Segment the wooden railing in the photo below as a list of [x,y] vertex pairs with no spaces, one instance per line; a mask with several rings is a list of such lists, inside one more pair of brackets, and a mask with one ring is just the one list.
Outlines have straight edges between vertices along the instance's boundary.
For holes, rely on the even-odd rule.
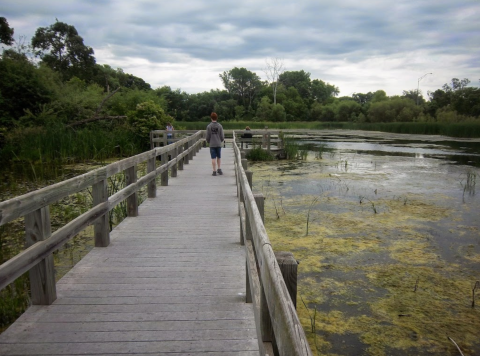
[[[279,138],[280,130],[248,130],[250,131],[242,130],[238,131],[230,130],[224,130],[227,145],[233,142],[233,136],[235,135],[236,142],[239,143],[242,149],[244,148],[244,144],[250,145],[250,148],[261,147],[269,151],[273,148],[279,149],[283,148],[281,139]],[[150,136],[151,148],[165,146],[170,143],[176,142],[181,139],[196,132],[192,130],[176,130],[172,131],[160,130],[156,130],[151,132]],[[246,133],[252,134],[252,138],[241,138]],[[166,137],[168,133],[172,134],[171,138]]]
[[[0,290],[11,283],[25,272],[29,271],[31,288],[31,299],[33,304],[50,305],[56,298],[56,288],[52,253],[88,226],[94,224],[95,247],[106,247],[110,244],[109,222],[108,213],[117,205],[126,199],[127,205],[127,216],[138,216],[138,191],[147,184],[148,198],[156,197],[156,178],[161,175],[161,186],[168,185],[168,173],[170,168],[172,177],[177,177],[177,170],[183,170],[183,165],[188,164],[203,143],[203,132],[199,131],[170,145],[154,149],[114,163],[79,176],[9,200],[0,203],[0,226],[21,217],[25,217],[26,249],[0,266]],[[50,222],[49,205],[56,202],[69,195],[73,194],[92,187],[93,207],[52,234]],[[123,171],[126,177],[126,187],[111,196],[107,193],[107,178]],[[137,165],[147,162],[147,173],[137,180]],[[156,162],[159,155],[161,159],[159,168]]]
[[[281,257],[275,255],[266,232],[263,221],[263,214],[264,198],[262,194],[253,194],[251,189],[252,181],[252,173],[247,170],[247,161],[243,158],[234,136],[233,146],[235,153],[235,167],[237,186],[237,191],[239,198],[239,212],[241,225],[240,242],[245,245],[246,252],[247,290],[247,302],[253,302],[257,331],[262,354],[269,355],[278,354],[282,356],[311,356],[312,354],[305,334],[296,312],[296,286],[294,291],[288,289],[284,278],[289,273],[283,273],[277,260]],[[294,271],[296,283],[296,262],[290,254],[290,265]]]

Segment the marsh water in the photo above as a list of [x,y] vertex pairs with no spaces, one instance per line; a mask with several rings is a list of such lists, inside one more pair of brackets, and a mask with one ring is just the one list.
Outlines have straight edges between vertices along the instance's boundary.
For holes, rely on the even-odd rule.
[[[275,250],[291,251],[299,262],[299,286],[297,310],[308,337],[314,355],[459,355],[453,339],[466,355],[480,355],[480,286],[475,290],[475,282],[480,279],[480,140],[458,140],[437,136],[416,136],[369,132],[337,131],[313,131],[296,135],[294,139],[306,153],[305,159],[251,163],[255,191],[264,193],[266,200],[266,228]],[[66,179],[105,164],[105,162],[91,162],[86,164],[57,167],[25,166],[5,170],[2,174],[1,200],[22,194],[42,186]],[[92,231],[84,231],[54,255],[58,279],[93,247]],[[87,191],[67,197],[50,209],[53,216],[57,210],[61,213],[52,219],[53,230],[91,207],[91,194]],[[18,233],[14,235],[0,227],[1,260],[6,260],[23,248],[21,222],[12,222],[13,231],[18,224]],[[3,304],[7,299],[2,297],[0,315],[7,325],[28,304],[28,300]],[[473,308],[474,295],[479,299]],[[16,312],[11,315],[7,312],[13,308]]]
[[[263,192],[266,198],[265,225],[275,251],[291,251],[299,262],[299,290],[297,309],[315,355],[459,355],[457,344],[465,355],[480,355],[480,286],[474,287],[480,276],[480,140],[460,140],[437,136],[421,136],[353,131],[317,131],[294,137],[304,154],[302,160],[251,163],[255,192]],[[472,307],[476,295],[479,301]]]

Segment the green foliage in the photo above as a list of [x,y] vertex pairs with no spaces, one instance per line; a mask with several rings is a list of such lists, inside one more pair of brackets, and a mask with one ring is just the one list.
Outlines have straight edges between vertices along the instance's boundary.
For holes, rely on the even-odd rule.
[[286,112],[284,107],[280,104],[275,104],[277,105],[273,105],[271,113],[271,120],[274,122],[282,122],[286,120]]
[[149,101],[138,104],[135,111],[128,112],[129,122],[132,127],[135,134],[144,143],[144,147],[147,149],[150,143],[150,131],[164,128],[168,122],[172,122],[174,120],[170,116],[166,115],[162,107],[154,102],[150,100]]
[[263,96],[265,97],[262,97],[261,101],[258,105],[256,113],[256,117],[262,121],[270,121],[272,116],[272,105],[268,96]]
[[376,101],[371,104],[368,111],[368,117],[371,122],[402,122],[417,121],[419,116],[422,111],[421,107],[416,105],[413,99],[397,97],[389,100]]
[[251,107],[253,104],[253,99],[258,91],[259,91],[262,85],[260,78],[258,75],[244,68],[239,68],[235,67],[229,71],[226,71],[219,75],[227,91],[233,98],[238,100],[240,104],[247,108]]
[[4,17],[0,17],[0,43],[2,43],[8,45],[12,45],[14,41],[13,35],[14,33],[14,29],[9,27],[8,20]]
[[35,113],[43,104],[49,103],[52,94],[50,90],[43,79],[41,74],[35,67],[25,56],[17,55],[13,57],[11,52],[4,56],[0,60],[0,126],[2,126],[10,128],[14,126],[19,118],[24,115],[25,109]]
[[255,147],[247,152],[246,157],[248,160],[255,161],[270,161],[274,159],[273,155],[269,152],[261,147]]
[[83,79],[90,80],[93,78],[95,63],[94,52],[92,48],[84,45],[83,39],[78,33],[75,27],[57,20],[56,22],[48,27],[42,27],[38,28],[31,42],[32,46],[36,50],[35,54],[43,60],[41,61],[54,70],[62,74],[63,78],[67,80],[75,76]]

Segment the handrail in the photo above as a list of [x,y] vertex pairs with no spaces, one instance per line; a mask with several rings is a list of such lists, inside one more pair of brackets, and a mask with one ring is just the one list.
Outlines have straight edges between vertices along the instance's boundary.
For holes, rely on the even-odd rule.
[[[168,170],[172,169],[172,176],[176,176],[177,163],[179,169],[183,169],[183,163],[187,163],[199,149],[203,141],[203,132],[199,131],[195,134],[164,147],[154,149],[108,165],[84,174],[0,203],[0,226],[25,215],[26,240],[31,246],[4,263],[0,267],[0,290],[12,282],[24,273],[30,271],[33,304],[50,304],[56,299],[55,284],[53,273],[53,261],[50,257],[53,252],[57,250],[70,239],[91,224],[95,223],[95,246],[105,247],[109,245],[108,212],[123,200],[127,200],[129,216],[136,216],[138,212],[137,193],[143,186],[148,185],[148,197],[155,197],[156,185],[155,180],[157,176],[162,175],[162,185],[168,185]],[[93,207],[53,233],[50,233],[50,219],[48,206],[64,197],[78,192],[92,186],[94,200]],[[127,186],[108,198],[106,179],[122,171],[125,171],[127,178]],[[146,161],[148,165],[148,173],[137,180],[136,175],[136,165]],[[41,277],[42,281],[32,281],[32,270],[34,268],[44,268],[33,279]],[[162,160],[160,167],[155,167],[156,156],[161,156]],[[39,285],[38,291],[34,286]]]
[[[250,241],[245,241],[247,257],[247,289],[252,294],[251,299],[254,303],[255,318],[263,341],[271,341],[268,328],[272,328],[277,347],[280,355],[291,356],[311,356],[312,354],[305,334],[288,291],[269,239],[253,194],[248,181],[247,175],[242,165],[242,160],[240,151],[234,136],[233,146],[234,150],[237,185],[240,200],[239,205],[241,218],[243,214],[247,223],[241,228]],[[258,267],[252,266],[255,259]],[[265,316],[269,317],[269,321],[265,322]]]

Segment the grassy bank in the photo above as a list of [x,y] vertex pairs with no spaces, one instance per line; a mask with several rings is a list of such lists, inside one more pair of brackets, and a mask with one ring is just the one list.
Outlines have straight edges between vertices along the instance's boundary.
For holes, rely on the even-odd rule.
[[[456,123],[452,124],[440,123],[400,122],[388,123],[361,123],[339,122],[240,122],[221,122],[224,128],[228,130],[235,129],[244,129],[247,125],[254,129],[262,129],[266,126],[271,129],[280,129],[284,130],[293,129],[314,129],[318,130],[327,129],[341,129],[356,130],[377,131],[393,133],[414,134],[442,135],[454,137],[475,138],[480,138],[480,123]],[[178,125],[190,130],[198,130],[205,129],[209,122],[179,122]]]

